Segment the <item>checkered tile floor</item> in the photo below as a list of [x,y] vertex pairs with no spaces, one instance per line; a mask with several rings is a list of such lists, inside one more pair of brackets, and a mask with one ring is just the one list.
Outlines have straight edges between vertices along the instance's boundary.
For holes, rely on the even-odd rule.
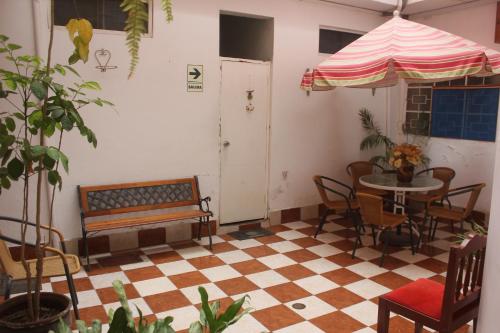
[[[368,333],[376,331],[378,296],[418,278],[430,278],[444,283],[448,250],[453,235],[446,225],[441,225],[437,232],[435,241],[425,244],[418,254],[412,255],[409,249],[391,248],[383,268],[378,266],[380,251],[372,247],[371,236],[363,236],[364,247],[358,250],[356,259],[351,259],[350,252],[353,246],[354,234],[345,221],[326,223],[324,230],[315,240],[312,236],[316,228],[317,219],[303,222],[293,222],[270,228],[276,235],[240,241],[224,235],[214,237],[213,253],[208,250],[208,240],[142,249],[133,253],[117,255],[107,259],[94,258],[91,272],[80,272],[75,279],[79,297],[81,317],[89,322],[95,318],[107,323],[107,310],[119,306],[111,286],[112,280],[121,279],[125,285],[130,302],[138,306],[149,320],[170,315],[175,318],[173,325],[178,332],[186,332],[189,325],[199,317],[197,306],[200,301],[196,286],[202,285],[207,289],[211,300],[219,299],[224,307],[232,300],[247,294],[251,296],[250,305],[254,310],[235,325],[228,329],[227,333],[242,332],[254,333],[267,332],[285,333],[346,332]],[[391,332],[413,332],[413,323],[395,315],[391,322]],[[53,278],[43,285],[44,290],[68,293],[65,278]],[[305,309],[298,310],[291,307],[295,303],[305,304]],[[128,263],[133,256],[142,258],[139,263]],[[467,332],[467,326],[458,332]]]

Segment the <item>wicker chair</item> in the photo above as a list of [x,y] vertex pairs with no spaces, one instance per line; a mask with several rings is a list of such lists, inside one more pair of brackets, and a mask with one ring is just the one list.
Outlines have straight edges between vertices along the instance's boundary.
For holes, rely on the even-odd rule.
[[[66,276],[66,277],[76,319],[79,319],[78,302],[77,294],[72,276],[80,271],[80,262],[78,257],[74,255],[65,254],[66,251],[64,243],[64,238],[61,232],[53,228],[41,225],[41,229],[49,230],[58,236],[61,246],[61,250],[45,245],[44,246],[45,251],[54,254],[53,256],[45,256],[43,259],[43,278],[61,276]],[[21,245],[20,241],[4,235],[0,234],[0,265],[7,278],[5,285],[4,296],[6,300],[10,297],[11,289],[11,285],[13,281],[26,280],[27,276],[23,264],[19,261],[15,261],[12,256],[6,242]],[[14,218],[0,216],[0,221],[13,222],[23,224],[34,227],[35,224]],[[32,277],[36,274],[36,259],[28,259],[27,263],[30,269]],[[26,245],[33,246],[31,243]]]
[[[322,214],[314,237],[316,238],[321,231],[326,221],[326,218],[331,214],[344,214],[347,218],[351,218],[353,222],[353,225],[357,235],[357,242],[361,242],[360,236],[361,230],[360,231],[361,226],[359,216],[357,212],[359,208],[357,200],[355,199],[353,189],[347,185],[337,180],[323,176],[316,175],[312,178],[315,184],[321,197],[323,204],[325,208]],[[341,188],[334,189],[324,184],[327,182]],[[328,193],[330,193],[340,198],[332,201],[329,196]],[[352,256],[354,257],[356,248],[354,248]],[[346,194],[340,191],[348,192]]]
[[[383,210],[384,202],[389,200],[381,197],[366,193],[358,192],[357,197],[359,203],[361,215],[364,224],[372,226],[372,234],[375,247],[378,239],[383,238],[384,243],[382,253],[380,260],[380,266],[383,266],[384,259],[387,252],[388,245],[391,241],[391,236],[394,230],[395,229],[403,225],[407,220],[409,221],[410,243],[413,255],[415,254],[414,237],[413,233],[412,220],[411,216],[404,214],[395,214]],[[375,229],[379,230],[375,235]],[[356,241],[355,248],[357,243]]]
[[379,165],[375,163],[367,161],[358,161],[350,163],[346,168],[346,171],[351,178],[352,178],[354,191],[356,192],[361,192],[380,196],[384,196],[388,194],[388,191],[380,190],[364,186],[360,183],[359,179],[363,176],[372,174],[376,171],[382,173],[386,170]]
[[[445,199],[449,189],[451,182],[456,174],[454,170],[450,168],[446,167],[434,167],[418,172],[415,176],[432,173],[432,177],[440,180],[443,182],[443,186],[439,189],[427,192],[428,193],[411,193],[406,197],[410,203],[414,202],[418,203],[424,207],[425,215],[423,223],[421,230],[422,232],[425,230],[425,226],[428,219],[428,208],[435,202],[439,202],[441,205]],[[430,237],[430,231],[429,233],[429,239]],[[453,223],[452,226],[453,229]]]
[[447,206],[439,206],[431,205],[428,209],[428,215],[430,218],[430,229],[429,234],[431,239],[435,238],[436,231],[438,223],[438,219],[444,219],[448,221],[453,225],[455,223],[460,223],[461,231],[463,234],[464,230],[464,222],[472,222],[473,220],[471,216],[476,203],[482,190],[487,184],[481,183],[449,190],[444,199],[449,202],[449,198],[460,195],[469,194],[469,198],[465,207],[454,207],[450,204]]

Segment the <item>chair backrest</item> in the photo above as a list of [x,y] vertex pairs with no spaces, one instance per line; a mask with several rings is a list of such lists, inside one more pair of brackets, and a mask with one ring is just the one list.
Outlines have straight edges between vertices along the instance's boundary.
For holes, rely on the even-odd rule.
[[324,187],[323,178],[322,176],[317,175],[313,177],[313,180],[316,186],[321,197],[323,203],[325,204],[330,201]]
[[382,167],[375,163],[368,161],[358,161],[350,163],[346,168],[346,171],[351,177],[353,181],[353,188],[357,189],[364,187],[359,183],[359,178],[363,176],[373,174],[375,168],[380,170],[382,173],[384,170]]
[[450,168],[446,167],[434,167],[418,172],[417,175],[423,174],[424,173],[428,173],[432,172],[432,177],[438,179],[443,182],[443,186],[439,189],[435,190],[429,192],[430,195],[445,196],[448,191],[450,187],[451,182],[456,174],[454,170]]
[[464,218],[468,218],[471,214],[476,204],[482,189],[487,185],[483,183],[475,185],[474,185],[469,197],[469,199],[465,208],[464,214]]
[[450,323],[456,313],[463,313],[479,305],[485,259],[486,247],[486,236],[475,235],[471,238],[466,240],[462,244],[452,246],[450,250],[445,288],[443,301],[442,316],[442,320],[445,324]]
[[365,224],[379,225],[383,225],[383,199],[378,196],[360,192],[358,192],[356,196],[360,207],[361,216]]
[[0,232],[0,266],[5,273],[5,274],[13,276],[12,275],[13,269],[16,263],[12,257],[11,253],[5,241],[2,239],[3,237]]

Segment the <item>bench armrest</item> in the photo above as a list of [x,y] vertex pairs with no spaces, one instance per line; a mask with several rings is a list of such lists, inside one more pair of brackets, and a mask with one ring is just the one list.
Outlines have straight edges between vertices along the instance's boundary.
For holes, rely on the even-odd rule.
[[209,204],[210,200],[211,202],[211,198],[212,197],[208,196],[207,197],[200,199],[199,207],[203,212],[213,214],[210,209]]

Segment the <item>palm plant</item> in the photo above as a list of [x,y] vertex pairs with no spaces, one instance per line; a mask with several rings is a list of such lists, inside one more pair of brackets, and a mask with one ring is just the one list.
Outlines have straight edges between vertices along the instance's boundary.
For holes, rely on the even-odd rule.
[[363,129],[369,134],[360,142],[360,150],[363,151],[377,148],[381,146],[384,148],[384,155],[376,155],[371,158],[370,161],[379,164],[387,165],[390,157],[390,153],[391,149],[396,145],[388,136],[384,135],[381,129],[374,119],[374,115],[366,108],[361,108],[358,113]]

